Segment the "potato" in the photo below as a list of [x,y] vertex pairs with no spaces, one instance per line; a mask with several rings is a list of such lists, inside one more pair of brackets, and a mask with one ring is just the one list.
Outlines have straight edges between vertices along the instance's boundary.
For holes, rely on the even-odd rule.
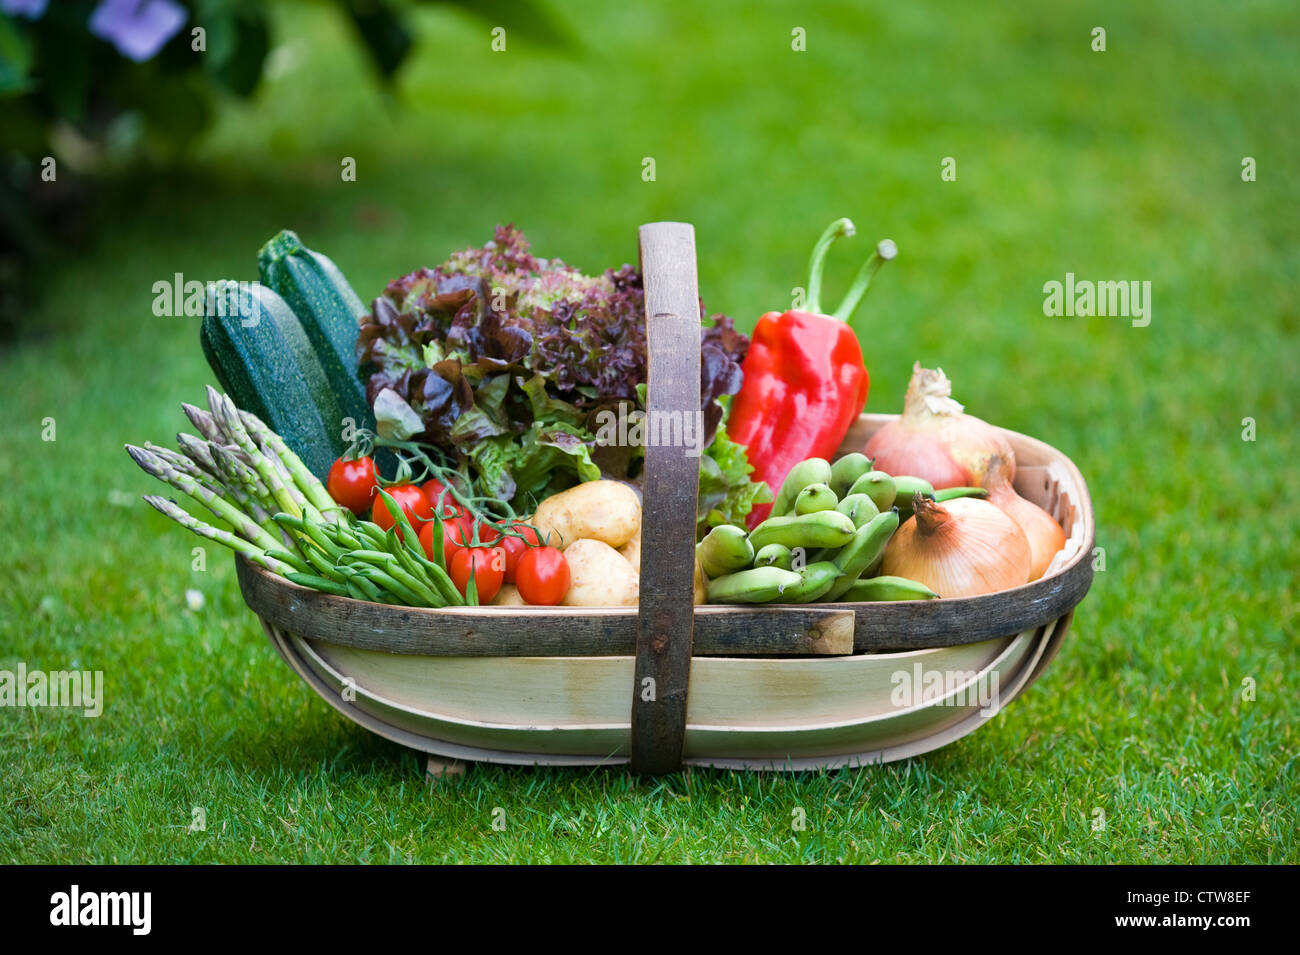
[[581,484],[548,498],[540,504],[531,522],[545,540],[551,535],[550,543],[554,546],[566,548],[581,539],[598,540],[616,549],[625,545],[639,532],[641,521],[641,507],[635,491],[631,487],[616,481],[598,480]]
[[639,575],[629,562],[610,545],[600,540],[585,538],[575,541],[563,550],[571,575],[570,589],[562,601],[564,606],[636,606],[639,596]]
[[618,549],[619,553],[640,573],[641,543],[641,535],[639,529],[635,536],[623,546]]
[[498,606],[525,606],[526,602],[519,593],[517,587],[513,584],[503,584],[495,598],[491,601],[491,605]]

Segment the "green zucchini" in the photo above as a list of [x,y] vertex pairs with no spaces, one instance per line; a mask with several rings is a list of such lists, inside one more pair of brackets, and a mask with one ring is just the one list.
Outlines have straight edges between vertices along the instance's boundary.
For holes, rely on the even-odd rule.
[[238,407],[257,415],[299,455],[311,472],[324,481],[331,464],[344,451],[342,412],[309,339],[291,308],[274,292],[260,283],[209,282],[200,336],[203,350],[221,386]]
[[355,426],[373,430],[374,420],[358,371],[356,344],[360,320],[367,310],[342,273],[327,256],[306,248],[294,232],[283,230],[266,243],[257,255],[261,282],[283,298],[298,318],[336,395],[344,416],[353,418]]

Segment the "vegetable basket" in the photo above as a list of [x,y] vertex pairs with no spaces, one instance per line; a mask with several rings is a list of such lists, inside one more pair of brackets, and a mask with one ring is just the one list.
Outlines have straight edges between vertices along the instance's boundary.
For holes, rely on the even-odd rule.
[[[901,759],[932,750],[970,733],[1027,688],[1044,671],[1066,638],[1074,609],[1091,585],[1094,524],[1087,488],[1077,468],[1065,455],[1032,437],[1004,431],[1017,456],[1016,490],[1060,521],[1068,541],[1043,577],[1017,588],[976,597],[925,601],[744,606],[692,605],[698,460],[689,447],[650,443],[645,450],[640,605],[627,608],[464,607],[424,609],[365,602],[302,588],[237,556],[238,579],[244,598],[289,666],[333,707],[369,731],[430,755],[430,769],[455,770],[465,761],[562,765],[626,764],[651,775],[687,766],[779,770],[853,766]],[[700,327],[693,228],[682,223],[653,223],[639,229],[648,345],[648,416],[693,413],[699,406]],[[839,452],[857,451],[893,415],[861,414]]]

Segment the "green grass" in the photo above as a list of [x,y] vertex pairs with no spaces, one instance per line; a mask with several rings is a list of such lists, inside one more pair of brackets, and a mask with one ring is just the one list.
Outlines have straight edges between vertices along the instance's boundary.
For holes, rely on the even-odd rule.
[[[793,4],[563,5],[583,49],[569,58],[511,41],[508,54],[489,53],[487,25],[438,9],[421,15],[424,48],[389,100],[376,91],[341,25],[311,6],[281,23],[283,72],[250,104],[232,104],[183,173],[124,182],[118,222],[88,254],[62,260],[30,325],[38,333],[0,356],[0,523],[0,668],[103,669],[108,705],[98,720],[53,710],[0,710],[0,861],[646,861],[1297,862],[1297,533],[1300,180],[1293,4],[1059,4],[1032,19],[1023,6],[876,4]],[[696,223],[705,304],[748,323],[786,303],[820,227],[847,213],[861,228],[853,253],[838,251],[826,278],[833,298],[876,237],[893,236],[903,253],[878,279],[858,322],[873,380],[870,410],[897,410],[913,359],[944,367],[970,411],[1046,440],[1072,455],[1089,481],[1106,559],[1059,659],[1027,694],[986,727],[941,751],[882,769],[788,776],[697,771],[653,783],[618,772],[473,768],[465,779],[431,789],[415,755],[345,722],[283,666],[240,599],[229,559],[214,552],[206,573],[190,570],[192,539],[137,500],[155,489],[120,450],[124,441],[169,441],[208,377],[193,319],[153,317],[151,283],[167,277],[252,277],[257,246],[282,226],[336,258],[366,300],[392,278],[516,221],[539,250],[593,269],[634,259],[637,223],[671,217]],[[1154,320],[1044,318],[1041,285],[1069,270],[1081,278],[1151,280]],[[187,833],[193,806],[205,807],[207,831]],[[339,181],[343,156],[357,159],[358,182]],[[794,25],[807,28],[808,52],[790,52]],[[1108,28],[1106,53],[1088,48],[1095,25]],[[1242,156],[1258,160],[1258,182],[1241,181]],[[940,181],[944,156],[957,158],[958,181]],[[186,588],[207,596],[201,612],[186,610]],[[57,442],[41,442],[43,418],[57,419]],[[656,158],[657,182],[641,181],[644,156]],[[1244,417],[1256,419],[1257,441],[1242,441]],[[506,810],[506,831],[492,831],[493,807]]]

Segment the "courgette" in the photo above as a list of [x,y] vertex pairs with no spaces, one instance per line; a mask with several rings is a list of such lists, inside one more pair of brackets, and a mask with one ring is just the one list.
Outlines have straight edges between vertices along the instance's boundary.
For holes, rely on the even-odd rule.
[[374,420],[363,385],[359,379],[356,345],[360,322],[367,310],[336,265],[328,257],[305,247],[295,232],[283,230],[266,243],[257,255],[261,282],[283,298],[298,318],[334,391],[344,415],[352,418],[355,426],[373,430]]
[[344,451],[342,410],[303,327],[288,304],[273,291],[260,283],[209,282],[200,336],[203,351],[221,386],[239,407],[255,414],[280,436],[318,478],[325,479],[331,464]]

